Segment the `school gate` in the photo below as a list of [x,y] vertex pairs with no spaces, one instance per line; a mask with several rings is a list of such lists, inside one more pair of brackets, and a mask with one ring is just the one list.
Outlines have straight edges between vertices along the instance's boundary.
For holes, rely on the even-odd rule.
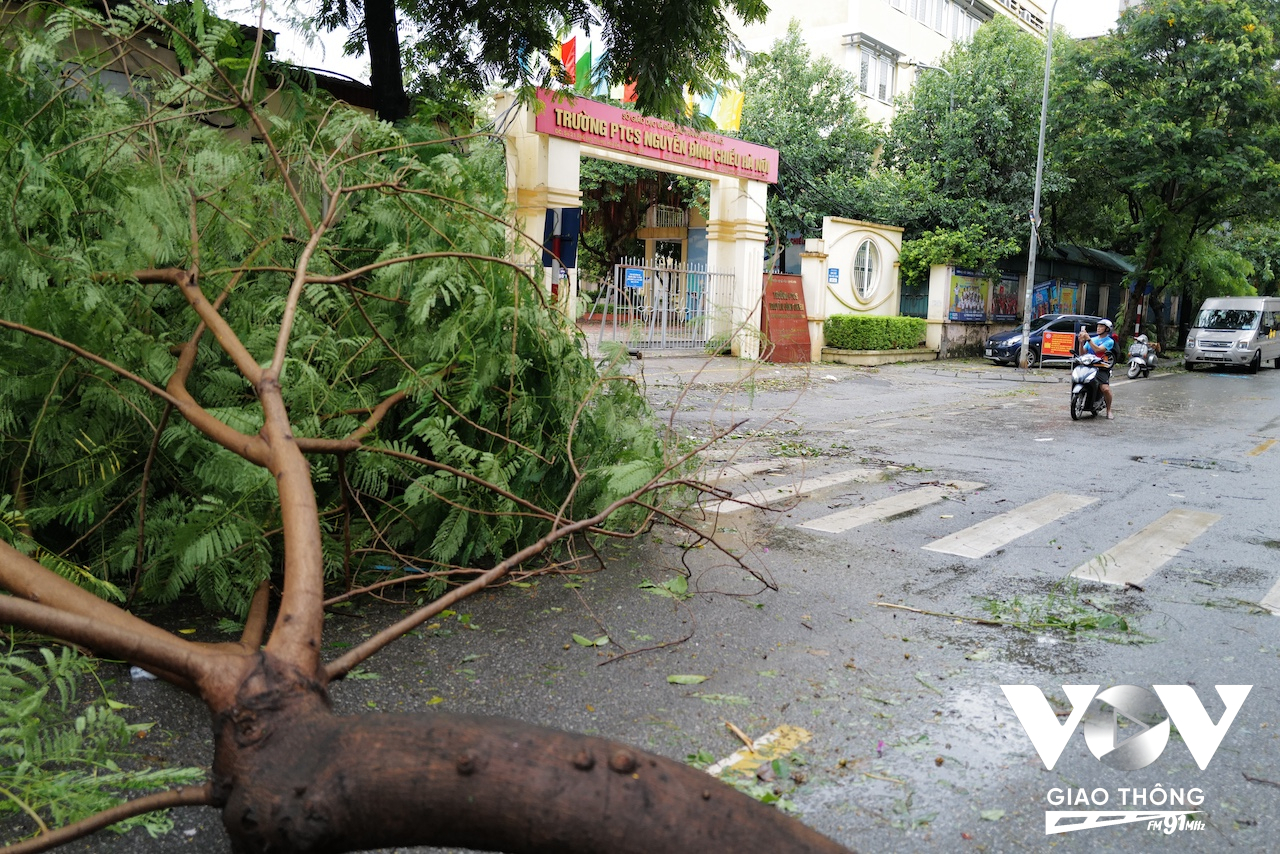
[[[711,187],[706,270],[684,270],[681,282],[665,274],[650,278],[650,298],[641,320],[654,326],[659,343],[662,320],[674,323],[691,306],[689,273],[715,272],[729,284],[693,291],[701,319],[691,327],[702,338],[728,341],[733,355],[754,360],[760,355],[760,307],[766,238],[766,186],[777,181],[778,153],[774,149],[677,125],[581,97],[562,99],[559,93],[538,90],[539,111],[523,106],[510,92],[496,95],[496,128],[505,143],[509,197],[515,208],[518,233],[538,244],[546,239],[552,252],[530,251],[520,260],[536,269],[541,266],[546,287],[568,312],[577,308],[576,234],[561,242],[557,236],[577,222],[581,205],[580,158],[586,156],[709,181]],[[628,296],[625,279],[610,286],[616,300],[645,299],[643,285]],[[645,346],[689,346],[691,332],[668,335],[669,344],[650,344]],[[678,291],[652,291],[653,282],[680,284]],[[660,265],[650,258],[641,266],[656,272]],[[528,247],[530,240],[516,240],[516,246]]]

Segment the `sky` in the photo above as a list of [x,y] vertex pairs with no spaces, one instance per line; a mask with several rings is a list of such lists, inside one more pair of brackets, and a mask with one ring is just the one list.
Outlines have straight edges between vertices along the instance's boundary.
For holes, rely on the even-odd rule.
[[[1113,27],[1118,16],[1119,0],[1059,0],[1055,13],[1055,24],[1064,26],[1076,39],[1103,34]],[[1039,0],[1045,7],[1052,6],[1052,0]]]
[[[316,36],[311,44],[282,21],[292,4],[272,2],[269,6],[265,25],[279,33],[277,56],[304,66],[324,69],[368,82],[368,62],[365,57],[351,58],[342,56],[342,44],[346,34],[342,31]],[[1118,16],[1119,0],[1059,0],[1055,14],[1055,24],[1060,25],[1077,38],[1100,35],[1112,28]],[[244,22],[256,22],[257,12],[248,10],[252,5],[246,0],[216,0],[210,5],[231,19]],[[1038,0],[1047,10],[1053,0]],[[273,14],[273,10],[287,12],[283,15]]]

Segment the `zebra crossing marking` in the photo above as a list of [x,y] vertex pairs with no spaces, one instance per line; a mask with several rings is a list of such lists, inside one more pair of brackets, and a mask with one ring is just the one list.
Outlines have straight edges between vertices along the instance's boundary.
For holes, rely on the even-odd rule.
[[1128,583],[1139,584],[1176,555],[1221,518],[1218,514],[1179,508],[1170,511],[1132,536],[1072,571],[1070,575],[1081,579],[1122,586]]
[[829,533],[840,533],[866,523],[885,519],[938,502],[956,492],[970,492],[984,487],[985,483],[958,481],[948,481],[943,486],[929,485],[892,496],[867,505],[844,510],[802,523],[797,527]]
[[792,465],[788,462],[781,462],[777,460],[762,461],[741,463],[726,463],[716,468],[710,468],[705,480],[712,485],[746,479],[769,473],[784,474]]
[[979,558],[1043,526],[1097,501],[1097,498],[1060,493],[1054,493],[1047,496],[949,535],[922,547],[927,550],[971,558]]
[[801,495],[805,495],[828,487],[856,481],[867,481],[880,476],[891,469],[880,470],[874,469],[855,468],[815,478],[802,479],[799,483],[790,483],[778,487],[750,488],[737,495],[742,500],[726,499],[709,503],[704,510],[709,515],[733,513],[759,506],[768,506],[779,503]]
[[1277,583],[1263,598],[1259,604],[1263,607],[1269,609],[1273,615],[1280,616],[1280,583]]

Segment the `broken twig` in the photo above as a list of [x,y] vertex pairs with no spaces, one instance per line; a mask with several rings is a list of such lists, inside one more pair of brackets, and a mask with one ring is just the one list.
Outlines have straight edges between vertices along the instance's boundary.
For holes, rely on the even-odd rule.
[[1242,775],[1246,781],[1264,784],[1278,788],[1280,788],[1280,782],[1259,778],[1253,777],[1246,773],[1242,773]]
[[738,727],[729,721],[725,721],[725,726],[737,737],[745,744],[748,750],[755,751],[755,746],[753,741]]
[[930,611],[907,606],[890,603],[876,602],[870,604],[878,607],[883,607],[903,610],[915,613],[967,621],[982,625],[990,625],[994,626],[1005,625],[1006,623],[999,621],[956,614]]

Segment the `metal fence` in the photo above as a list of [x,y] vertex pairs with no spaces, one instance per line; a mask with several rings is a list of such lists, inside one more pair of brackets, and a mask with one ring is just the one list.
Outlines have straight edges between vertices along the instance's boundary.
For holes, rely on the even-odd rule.
[[899,315],[905,317],[928,318],[928,291],[926,287],[922,292],[910,292],[904,289],[900,297]]
[[704,349],[717,334],[716,321],[721,320],[721,334],[728,334],[730,308],[734,285],[733,272],[709,270],[703,265],[672,262],[662,259],[623,258],[615,267],[613,280],[598,296],[588,315],[588,322],[599,323],[598,342],[619,342],[636,349]]

